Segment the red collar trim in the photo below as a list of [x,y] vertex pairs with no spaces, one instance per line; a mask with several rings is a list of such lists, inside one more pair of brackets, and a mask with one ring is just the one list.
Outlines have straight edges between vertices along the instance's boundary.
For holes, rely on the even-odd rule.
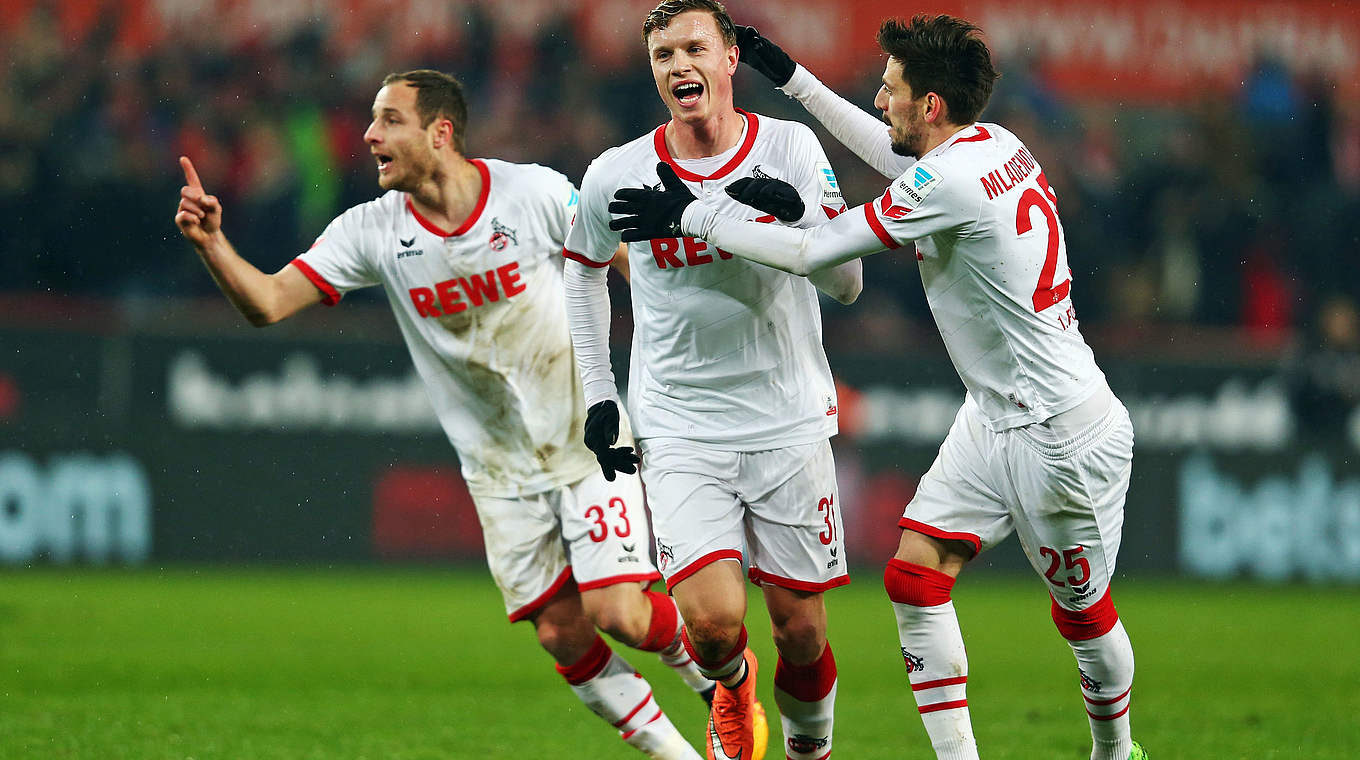
[[444,230],[423,216],[415,207],[409,194],[406,197],[406,205],[418,223],[431,233],[443,237],[451,237],[463,235],[471,229],[479,219],[485,208],[489,196],[490,184],[489,170],[483,161],[479,159],[471,159],[471,163],[477,168],[481,178],[481,190],[477,201],[471,213],[457,229],[451,232]]
[[712,175],[704,176],[687,170],[679,166],[669,153],[665,139],[665,133],[669,122],[660,126],[654,133],[654,145],[657,156],[671,167],[681,179],[694,182],[720,179],[735,170],[747,157],[755,141],[758,130],[758,120],[756,115],[737,108],[737,112],[745,117],[747,124],[746,135],[735,156]]
[[987,140],[993,137],[983,126],[975,125],[976,133],[967,137],[960,137],[953,140],[952,144],[956,144],[970,142],[978,142]]

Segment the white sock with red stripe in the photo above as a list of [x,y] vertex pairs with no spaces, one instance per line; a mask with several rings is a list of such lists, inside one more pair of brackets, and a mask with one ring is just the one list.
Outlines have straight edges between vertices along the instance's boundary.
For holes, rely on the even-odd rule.
[[774,684],[774,696],[780,712],[787,760],[821,760],[831,755],[837,678],[837,670],[829,641],[819,658],[811,664],[801,666],[788,664],[781,656],[777,663]]
[[1089,720],[1093,745],[1091,760],[1128,760],[1132,747],[1129,712],[1134,671],[1134,655],[1130,641],[1118,617],[1107,590],[1100,600],[1085,610],[1073,611],[1060,607],[1055,600],[1052,606],[1053,617],[1061,634],[1068,640],[1079,666],[1081,690]]
[[602,638],[597,637],[591,649],[577,662],[569,666],[558,665],[557,670],[567,681],[578,698],[593,712],[615,727],[625,742],[657,760],[697,760],[700,756],[682,737],[654,700],[651,687],[626,661],[614,654]]
[[939,571],[893,559],[889,561],[884,577],[885,589],[893,603],[903,655],[916,703],[938,760],[979,760],[966,699],[967,659],[960,629],[950,595],[955,579]]
[[645,651],[656,652],[663,663],[670,667],[694,692],[701,693],[711,689],[714,682],[702,674],[693,659],[686,650],[681,637],[682,621],[677,607],[673,599],[665,594],[645,590],[644,594],[651,606],[652,613],[647,636],[636,648]]

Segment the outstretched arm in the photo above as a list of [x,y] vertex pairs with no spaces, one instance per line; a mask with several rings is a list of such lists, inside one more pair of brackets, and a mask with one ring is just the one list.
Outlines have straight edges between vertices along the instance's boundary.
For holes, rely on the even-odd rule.
[[187,183],[181,190],[181,200],[174,220],[182,235],[191,243],[221,290],[253,326],[261,327],[278,322],[321,300],[323,295],[296,267],[286,266],[274,275],[265,274],[238,254],[221,229],[222,207],[218,198],[206,193],[190,159],[181,156],[180,161]]
[[616,216],[609,222],[610,229],[620,231],[623,243],[683,235],[703,239],[711,245],[746,259],[802,276],[830,267],[835,267],[887,247],[897,247],[896,241],[875,229],[869,221],[873,212],[862,207],[841,214],[827,223],[809,228],[799,228],[745,221],[722,215],[716,207],[696,199],[665,162],[658,164],[657,170],[663,189],[623,188],[616,191],[607,209]]
[[869,225],[861,208],[851,209],[825,224],[810,228],[795,228],[749,222],[722,215],[718,210],[702,202],[693,202],[684,210],[680,224],[682,233],[704,239],[714,246],[746,259],[815,280],[819,276],[843,277],[852,274],[858,281],[860,274],[856,259],[886,249],[885,242]]
[[767,77],[786,94],[798,100],[837,140],[886,177],[895,178],[907,169],[915,160],[893,153],[887,124],[837,94],[821,82],[808,70],[795,62],[779,47],[752,27],[742,26],[737,29],[741,60]]
[[[805,216],[805,205],[796,188],[787,182],[773,178],[748,178],[737,179],[725,188],[725,192],[734,199],[744,204],[765,212],[787,223],[796,223]],[[849,305],[857,299],[863,287],[861,263],[856,260],[808,274],[808,280],[819,290],[842,304]]]

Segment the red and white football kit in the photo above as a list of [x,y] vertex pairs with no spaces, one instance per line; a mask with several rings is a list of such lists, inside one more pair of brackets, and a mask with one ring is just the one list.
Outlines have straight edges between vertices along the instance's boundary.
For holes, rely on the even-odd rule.
[[419,214],[404,193],[394,191],[350,209],[333,221],[310,249],[292,262],[326,295],[324,303],[335,304],[349,290],[382,284],[442,427],[457,452],[484,531],[488,562],[512,621],[528,615],[573,577],[583,590],[619,582],[660,578],[648,557],[649,526],[638,478],[626,475],[608,484],[581,438],[585,406],[566,322],[560,253],[577,206],[577,191],[564,176],[546,167],[474,159],[482,179],[482,192],[471,215],[455,231],[442,230]]
[[[890,135],[881,122],[839,97],[799,65],[782,90],[802,103],[834,136],[894,182],[880,197],[813,231],[763,229],[725,217],[704,201],[688,206],[681,227],[743,257],[793,272],[806,272],[914,241],[927,300],[968,395],[933,465],[923,479],[900,524],[928,536],[964,541],[980,552],[1015,530],[1032,565],[1049,586],[1053,621],[1074,652],[1092,737],[1092,760],[1124,760],[1134,755],[1129,723],[1134,664],[1133,649],[1108,593],[1119,546],[1134,434],[1126,410],[1110,391],[1076,325],[1064,236],[1054,193],[1037,161],[1013,134],[994,124],[968,124],[916,161],[894,154]],[[884,587],[892,604],[912,692],[936,756],[942,760],[978,760],[966,696],[968,660],[951,596],[954,575],[895,558],[885,567]]]
[[[828,438],[837,431],[837,396],[824,352],[818,295],[809,280],[745,261],[696,236],[631,243],[629,250],[634,328],[627,402],[643,456],[642,470],[657,537],[658,563],[670,586],[712,561],[745,558],[754,581],[819,591],[847,582],[837,490]],[[772,227],[778,223],[728,197],[723,188],[741,177],[776,177],[797,187],[806,207],[799,228],[823,223],[845,209],[835,176],[815,136],[805,125],[742,112],[744,131],[736,146],[718,156],[689,160],[674,159],[666,146],[665,126],[597,157],[582,180],[581,207],[566,244],[569,313],[588,404],[617,397],[607,353],[608,301],[602,282],[584,279],[610,262],[621,236],[609,228],[608,204],[620,187],[658,186],[657,163],[665,160],[696,195],[731,214]],[[586,283],[578,295],[572,280],[579,275]]]
[[682,229],[751,260],[796,272],[811,271],[914,241],[926,297],[953,363],[967,390],[967,398],[936,460],[904,514],[902,525],[934,537],[964,540],[981,551],[1016,531],[1034,568],[1046,577],[1056,602],[1070,609],[1083,609],[1102,599],[1114,567],[1131,464],[1133,434],[1127,413],[1111,392],[1079,330],[1070,295],[1071,281],[1056,196],[1035,159],[1014,135],[996,124],[979,123],[966,127],[908,167],[880,197],[812,230],[758,228],[728,215],[702,197],[685,211]]

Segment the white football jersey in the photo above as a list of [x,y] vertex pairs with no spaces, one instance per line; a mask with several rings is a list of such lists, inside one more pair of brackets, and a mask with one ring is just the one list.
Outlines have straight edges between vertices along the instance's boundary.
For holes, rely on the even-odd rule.
[[[693,238],[665,238],[629,244],[633,329],[628,405],[636,437],[680,437],[728,450],[755,451],[809,443],[834,435],[838,427],[836,392],[823,348],[820,308],[815,288],[807,279],[746,261]],[[582,182],[580,211],[566,242],[565,255],[588,266],[604,267],[615,253],[621,234],[609,229],[609,204],[618,188],[658,187],[657,162],[667,161],[696,197],[707,198],[733,216],[775,223],[775,219],[729,198],[723,188],[741,177],[775,177],[798,188],[806,209],[798,227],[822,223],[845,209],[835,175],[811,129],[802,124],[741,112],[747,121],[740,144],[720,156],[691,160],[673,160],[665,144],[666,125],[625,145],[611,149],[593,161]]]
[[1078,405],[1104,384],[1103,376],[1078,328],[1070,294],[1071,278],[1056,196],[1035,159],[1015,135],[996,124],[980,123],[964,128],[900,175],[880,198],[862,207],[869,225],[889,249],[914,240],[926,297],[955,368],[994,431],[1045,420]]
[[334,219],[310,250],[293,261],[326,295],[325,303],[333,304],[349,289],[383,285],[412,357],[443,428],[458,454],[465,479],[473,495],[511,497],[533,494],[583,479],[598,467],[583,443],[584,401],[565,315],[560,254],[579,196],[567,178],[547,167],[474,159],[483,179],[482,193],[471,216],[455,231],[442,230],[420,215],[403,192],[391,191]]

